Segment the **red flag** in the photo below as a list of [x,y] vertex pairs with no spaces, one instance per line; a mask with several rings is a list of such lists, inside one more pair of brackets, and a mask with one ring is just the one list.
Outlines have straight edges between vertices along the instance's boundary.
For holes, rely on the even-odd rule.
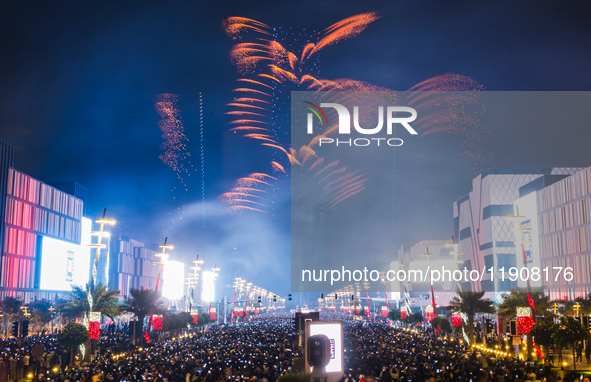
[[432,299],[433,311],[435,315],[436,313],[436,306],[434,298],[434,294],[433,285],[431,284]]
[[535,349],[537,353],[541,360],[544,360],[543,354],[542,353],[536,344],[534,344]]
[[532,309],[534,314],[535,314],[535,304],[533,299],[530,295],[528,290],[527,294],[528,298],[528,301]]

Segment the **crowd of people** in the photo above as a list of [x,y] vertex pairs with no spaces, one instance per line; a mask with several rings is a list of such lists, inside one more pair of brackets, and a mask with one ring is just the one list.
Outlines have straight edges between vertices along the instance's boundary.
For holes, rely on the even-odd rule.
[[[69,362],[67,350],[59,347],[54,336],[29,336],[21,346],[13,339],[1,340],[0,381],[17,381],[35,375],[35,380],[68,381],[116,381],[275,382],[288,375],[302,372],[304,367],[303,351],[289,315],[251,318],[247,321],[225,326],[209,326],[166,341],[134,346],[125,332],[111,331],[98,342],[98,357],[87,363],[81,363],[75,368],[65,367]],[[392,327],[384,322],[365,322],[353,321],[341,316],[330,316],[323,319],[344,319],[344,382],[421,382],[443,381],[487,382],[538,381],[555,382],[573,381],[572,377],[563,370],[546,365],[517,361],[512,358],[496,359],[466,348],[460,341],[437,335],[430,327],[412,331]],[[33,359],[29,350],[35,345],[41,345],[45,350],[44,356]]]
[[[9,381],[20,381],[23,379],[30,379],[40,372],[48,374],[51,370],[54,374],[64,366],[66,366],[69,360],[67,350],[59,346],[56,341],[56,334],[46,335],[43,334],[26,337],[20,340],[13,337],[0,340],[0,382]],[[44,351],[42,355],[36,358],[32,356],[32,348],[38,345],[42,347]]]

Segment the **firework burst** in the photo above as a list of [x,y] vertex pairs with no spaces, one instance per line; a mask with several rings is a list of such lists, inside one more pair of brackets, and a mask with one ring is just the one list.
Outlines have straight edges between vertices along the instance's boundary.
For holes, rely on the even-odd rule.
[[[231,117],[231,130],[241,133],[243,138],[253,140],[279,154],[270,161],[270,171],[284,177],[296,175],[305,178],[306,187],[316,187],[324,202],[324,210],[331,208],[362,191],[368,179],[354,170],[333,161],[325,165],[324,158],[318,156],[315,150],[320,138],[331,136],[338,131],[338,124],[330,124],[307,144],[296,149],[286,144],[285,128],[281,130],[275,112],[277,108],[277,98],[291,90],[327,92],[335,99],[322,101],[346,104],[352,94],[335,92],[347,91],[364,92],[391,90],[370,83],[348,79],[320,79],[311,58],[323,49],[358,35],[380,17],[377,13],[369,12],[350,17],[333,24],[315,37],[317,41],[307,41],[299,51],[291,51],[281,44],[278,30],[252,19],[233,17],[224,20],[223,26],[227,34],[234,40],[242,40],[230,50],[230,59],[242,76],[237,81],[241,84],[233,91],[240,95],[227,105],[230,110],[226,114]],[[478,118],[462,114],[462,105],[477,102],[475,98],[449,91],[475,91],[484,90],[482,86],[468,77],[454,74],[445,74],[421,82],[405,92],[392,92],[394,98],[412,105],[418,111],[448,110],[446,113],[420,113],[426,116],[416,121],[417,130],[421,136],[440,133],[457,134],[465,151],[465,156],[470,161],[480,163],[484,161],[477,149],[483,140]],[[256,203],[269,205],[268,194],[253,199],[253,194],[244,195],[232,194],[248,176],[237,181],[237,186],[219,198],[229,206],[229,212],[240,212],[242,207],[246,210],[269,211],[264,208],[252,207]],[[268,182],[263,186],[272,188],[277,186],[276,179],[268,176]],[[335,110],[331,110],[332,121],[336,121]],[[253,39],[244,42],[247,36]]]

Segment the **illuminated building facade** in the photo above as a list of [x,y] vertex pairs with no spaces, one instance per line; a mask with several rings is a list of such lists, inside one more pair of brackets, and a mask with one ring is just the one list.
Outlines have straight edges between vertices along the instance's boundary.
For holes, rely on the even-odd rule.
[[[102,282],[108,281],[110,288],[120,290],[119,297],[124,298],[128,297],[130,289],[155,289],[158,267],[152,264],[158,260],[155,256],[159,251],[157,245],[150,246],[122,235],[118,235],[110,238],[110,251],[108,259],[108,264],[104,264],[102,269],[108,269],[108,279]],[[184,276],[180,278],[184,280]]]
[[[2,218],[0,228],[0,241],[2,248],[0,259],[0,299],[9,296],[21,298],[25,303],[35,299],[53,300],[60,294],[69,293],[72,284],[84,286],[90,279],[91,262],[96,250],[89,248],[93,221],[84,217],[87,189],[76,182],[66,182],[47,184],[14,169],[14,146],[0,140],[0,211]],[[156,261],[157,245],[149,246],[122,235],[116,235],[109,238],[107,249],[102,251],[98,262],[97,282],[119,290],[121,298],[128,297],[130,289],[155,289],[157,269],[152,263]]]
[[[544,177],[549,182],[565,178],[584,168],[539,168],[537,169],[490,169],[474,178],[472,182],[472,189],[469,194],[461,198],[453,204],[454,229],[456,241],[459,241],[460,260],[464,261],[463,266],[469,270],[483,270],[492,267],[496,270],[502,267],[508,269],[522,264],[515,247],[516,236],[514,223],[508,217],[515,214],[514,202],[520,198],[520,188]],[[461,284],[463,290],[485,291],[489,292],[506,291],[519,286],[516,282],[508,280],[502,281],[497,277],[493,282],[488,271],[481,282],[465,282]]]
[[[557,277],[550,270],[548,280],[542,277],[543,285],[551,300],[562,299],[574,299],[578,297],[586,298],[591,292],[591,168],[587,168],[557,182],[539,181],[522,188],[523,199],[527,197],[531,197],[534,213],[537,213],[537,234],[532,235],[533,248],[539,248],[540,265],[542,269],[547,268],[551,270],[555,267],[572,268],[572,280],[566,280],[563,273]],[[530,218],[520,211],[525,220]],[[529,255],[527,244],[524,252]]]
[[[0,210],[2,214],[0,233],[2,240],[2,250],[0,258],[0,298],[7,296],[20,297],[25,303],[35,298],[54,299],[56,295],[64,291],[61,287],[65,282],[87,280],[89,276],[89,268],[83,265],[88,251],[81,246],[84,240],[90,240],[90,221],[83,221],[84,201],[14,169],[14,148],[6,142],[0,141],[0,181],[1,193]],[[84,189],[78,185],[79,190]]]

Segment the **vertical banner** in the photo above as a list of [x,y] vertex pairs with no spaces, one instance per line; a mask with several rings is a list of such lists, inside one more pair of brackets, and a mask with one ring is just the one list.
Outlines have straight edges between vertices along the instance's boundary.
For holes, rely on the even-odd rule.
[[159,315],[153,315],[153,323],[152,328],[155,330],[162,330],[163,326],[163,316]]

